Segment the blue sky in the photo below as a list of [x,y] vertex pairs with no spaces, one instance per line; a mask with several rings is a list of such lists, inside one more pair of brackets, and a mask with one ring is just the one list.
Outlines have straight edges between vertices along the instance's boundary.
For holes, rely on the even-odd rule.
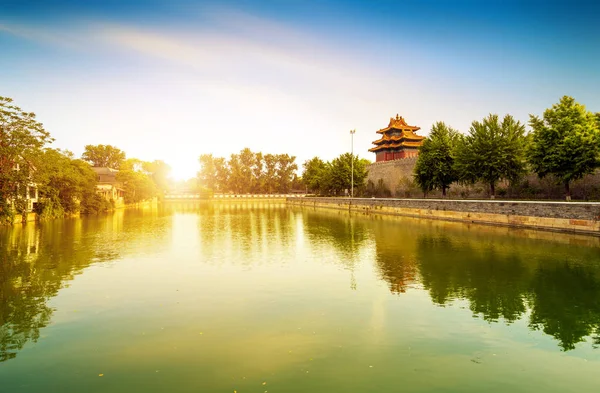
[[0,95],[12,97],[22,108],[34,111],[56,139],[55,146],[81,154],[84,144],[114,144],[132,156],[146,160],[163,159],[172,165],[176,177],[192,177],[198,169],[197,158],[203,152],[225,157],[246,147],[256,151],[297,155],[299,164],[316,155],[328,160],[350,149],[350,129],[356,128],[354,149],[360,156],[373,159],[368,151],[377,129],[387,126],[390,117],[399,113],[411,124],[420,126],[425,136],[434,121],[443,121],[466,133],[471,122],[490,113],[509,114],[526,123],[529,114],[540,114],[566,93],[596,112],[600,109],[600,24],[596,21],[600,11],[598,2],[559,1],[218,1],[14,1],[0,0]]

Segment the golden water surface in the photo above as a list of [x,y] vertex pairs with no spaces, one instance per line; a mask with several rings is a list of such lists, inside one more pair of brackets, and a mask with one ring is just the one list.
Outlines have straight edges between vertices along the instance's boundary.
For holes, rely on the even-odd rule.
[[600,238],[410,219],[351,215],[347,212],[291,208],[279,203],[210,203],[166,204],[156,208],[120,211],[110,215],[0,228],[0,392],[321,392],[600,392],[600,312]]

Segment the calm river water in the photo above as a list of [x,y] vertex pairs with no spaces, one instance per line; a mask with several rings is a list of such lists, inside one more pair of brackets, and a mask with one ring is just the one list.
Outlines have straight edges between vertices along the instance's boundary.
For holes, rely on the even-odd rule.
[[282,204],[238,203],[207,204],[167,204],[158,208],[120,211],[112,215],[0,229],[0,392],[273,392],[600,392],[600,321],[600,238],[390,217],[350,216],[348,212],[291,208]]

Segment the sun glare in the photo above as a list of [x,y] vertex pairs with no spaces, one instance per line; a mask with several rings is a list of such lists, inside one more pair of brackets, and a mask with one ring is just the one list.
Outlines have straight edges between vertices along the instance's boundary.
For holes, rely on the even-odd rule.
[[171,165],[170,179],[171,178],[176,181],[188,180],[195,177],[197,173],[198,169],[196,166],[191,166],[186,163],[175,163]]

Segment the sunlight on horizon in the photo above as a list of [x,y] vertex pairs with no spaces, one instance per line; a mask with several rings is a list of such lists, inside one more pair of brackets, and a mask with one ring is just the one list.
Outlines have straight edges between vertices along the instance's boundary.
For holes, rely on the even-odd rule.
[[[386,127],[390,117],[400,114],[409,124],[421,127],[419,134],[427,137],[432,124],[440,120],[466,134],[472,121],[492,113],[509,114],[526,125],[530,114],[540,114],[566,93],[596,112],[600,110],[600,101],[594,88],[600,81],[594,66],[600,59],[597,51],[583,49],[597,47],[596,25],[585,24],[590,11],[565,23],[562,10],[548,6],[547,14],[533,16],[520,3],[516,9],[509,4],[463,4],[423,7],[409,2],[376,7],[368,3],[341,6],[334,1],[309,5],[284,2],[276,4],[207,1],[200,4],[154,2],[139,8],[112,3],[99,8],[92,6],[74,10],[67,6],[36,4],[34,16],[25,1],[3,11],[0,17],[0,42],[4,50],[0,61],[2,94],[14,99],[24,110],[33,111],[55,139],[53,147],[70,150],[79,157],[87,144],[110,144],[126,152],[128,157],[149,161],[162,160],[172,167],[172,177],[180,180],[194,178],[199,168],[198,158],[202,153],[227,158],[247,147],[255,152],[295,155],[297,166],[316,156],[328,161],[350,150],[349,130],[356,129],[354,153],[373,162],[376,157],[369,152],[377,130]],[[477,13],[486,16],[481,23],[475,23]],[[576,38],[578,45],[566,45]]]

